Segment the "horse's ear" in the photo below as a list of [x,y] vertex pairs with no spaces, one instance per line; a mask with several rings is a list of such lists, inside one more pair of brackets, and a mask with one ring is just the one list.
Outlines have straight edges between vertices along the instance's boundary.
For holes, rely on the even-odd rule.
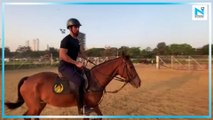
[[122,57],[127,60],[128,58],[129,60],[129,55],[127,55],[123,50],[122,55]]
[[126,55],[126,54],[123,50],[122,52],[122,57],[125,57]]

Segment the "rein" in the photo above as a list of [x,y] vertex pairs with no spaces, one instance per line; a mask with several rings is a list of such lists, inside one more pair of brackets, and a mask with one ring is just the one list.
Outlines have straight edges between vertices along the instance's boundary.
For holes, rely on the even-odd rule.
[[[115,76],[114,79],[120,82],[124,82],[124,83],[119,89],[112,91],[106,91],[106,89],[102,89],[104,90],[100,92],[104,92],[103,93],[103,94],[100,100],[97,105],[99,105],[102,101],[104,97],[104,94],[109,93],[117,93],[125,87],[131,80],[130,79],[130,75],[127,68],[127,64],[125,62],[125,68],[124,68],[128,74],[127,77],[128,75],[128,80],[126,80],[123,78],[122,78]],[[84,60],[88,61],[86,62],[86,66],[88,62],[89,62],[94,65],[96,65],[94,66],[98,65],[93,62],[87,59]],[[133,78],[134,79],[136,76],[133,77]],[[99,92],[99,91],[97,91],[95,92]],[[123,71],[124,73],[124,70]]]

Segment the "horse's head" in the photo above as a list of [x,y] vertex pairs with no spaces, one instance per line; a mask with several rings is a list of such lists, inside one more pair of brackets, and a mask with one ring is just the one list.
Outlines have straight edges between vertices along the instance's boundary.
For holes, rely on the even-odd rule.
[[129,57],[130,56],[124,55],[122,55],[121,60],[122,58],[122,63],[119,68],[118,70],[118,74],[122,77],[125,78],[126,82],[128,82],[133,86],[137,88],[140,87],[141,83],[141,80],[138,75],[132,62]]

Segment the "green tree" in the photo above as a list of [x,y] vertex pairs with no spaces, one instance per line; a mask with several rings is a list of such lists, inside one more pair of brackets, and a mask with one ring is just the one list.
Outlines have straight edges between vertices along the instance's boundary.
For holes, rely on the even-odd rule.
[[142,50],[141,52],[141,56],[144,58],[153,58],[154,56],[154,52],[150,49],[152,48],[148,47],[147,48]]
[[[208,45],[204,45],[201,49],[200,47],[200,53],[204,55],[208,55],[209,53],[209,44],[206,44]],[[213,50],[213,43],[211,46],[211,52]],[[211,54],[212,54],[213,53],[211,53]]]
[[36,58],[39,58],[49,53],[45,52],[47,51],[33,51],[30,53],[31,54],[26,57]]
[[153,51],[155,54],[160,55],[165,55],[169,53],[169,51],[168,47],[165,42],[161,42],[157,44],[157,46]]
[[86,50],[86,52],[87,56],[94,57],[99,57],[103,56],[103,54],[105,50],[104,48],[93,48]]
[[104,56],[117,56],[118,53],[118,49],[116,47],[113,47],[105,49],[104,54]]
[[139,47],[133,47],[128,49],[128,55],[131,57],[135,57],[133,58],[140,57],[140,52],[141,52]]
[[[6,47],[5,46],[4,51],[5,58],[10,57],[11,57],[11,52],[9,48],[10,47]],[[0,56],[2,56],[2,48],[0,48]]]
[[31,52],[32,51],[30,47],[28,46],[19,46],[16,50],[16,52],[20,53],[27,52]]
[[129,47],[125,46],[121,46],[118,50],[118,55],[121,56],[123,52],[127,54],[129,49]]
[[191,45],[187,44],[171,44],[169,47],[170,54],[175,55],[190,55],[194,54],[194,50]]
[[52,54],[53,58],[58,58],[59,56],[58,49],[57,49],[53,47],[49,47],[49,48],[48,52],[47,50],[48,54]]

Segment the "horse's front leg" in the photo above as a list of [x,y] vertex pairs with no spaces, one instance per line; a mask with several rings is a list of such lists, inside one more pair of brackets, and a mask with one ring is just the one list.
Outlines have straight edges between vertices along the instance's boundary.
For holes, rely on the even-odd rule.
[[[94,111],[97,115],[102,116],[103,115],[101,111],[100,110],[99,106],[95,106],[97,107],[94,107]],[[94,119],[90,119],[92,120],[102,120],[102,118],[94,118]],[[89,118],[85,118],[82,120],[90,120]],[[89,113],[85,115],[89,116],[91,114]]]
[[[100,106],[96,106],[94,109],[94,111],[97,115],[102,116],[103,115],[99,107]],[[102,120],[102,118],[96,118],[98,119],[93,119],[96,120]]]
[[100,106],[96,106],[94,109],[95,113],[100,116],[102,116],[103,115],[99,107]]

